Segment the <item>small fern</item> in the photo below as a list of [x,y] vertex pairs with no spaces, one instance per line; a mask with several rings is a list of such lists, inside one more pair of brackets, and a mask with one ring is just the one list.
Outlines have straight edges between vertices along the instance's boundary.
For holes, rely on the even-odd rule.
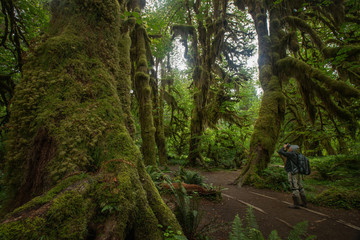
[[178,172],[177,173],[177,174],[183,182],[189,184],[193,184],[202,185],[203,183],[203,178],[199,173],[194,171],[186,170],[182,167],[180,167]]
[[232,227],[232,232],[230,232],[229,239],[230,240],[232,240],[245,239],[244,230],[244,228],[242,226],[242,222],[238,215],[236,215],[233,222]]
[[[244,228],[241,220],[237,214],[235,217],[232,226],[232,231],[229,235],[229,240],[263,240],[265,239],[263,235],[260,231],[253,211],[251,207],[247,209],[247,214],[245,218],[246,227]],[[290,240],[302,240],[301,236],[305,235],[308,227],[308,222],[304,221],[299,223],[294,226],[287,239]],[[276,230],[273,230],[267,239],[270,240],[281,240]],[[317,236],[310,236],[305,239],[308,240],[315,239]]]

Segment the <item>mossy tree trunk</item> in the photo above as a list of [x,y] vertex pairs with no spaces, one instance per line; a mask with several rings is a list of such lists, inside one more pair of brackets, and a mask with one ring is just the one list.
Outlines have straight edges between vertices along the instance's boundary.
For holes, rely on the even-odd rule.
[[[153,90],[154,114],[154,122],[156,130],[155,135],[155,140],[157,145],[159,160],[159,164],[165,167],[168,163],[165,134],[164,129],[164,97],[166,77],[165,65],[161,60],[161,72],[160,76],[161,76],[160,84],[159,85],[159,79],[154,75],[154,83],[152,88]],[[158,63],[157,64],[157,70],[158,68]],[[160,90],[158,87],[160,85]]]
[[[254,21],[258,37],[258,47],[259,55],[258,60],[260,84],[263,90],[263,95],[257,121],[256,121],[250,142],[250,150],[247,162],[240,175],[234,182],[240,185],[250,183],[254,175],[266,168],[274,151],[275,145],[278,139],[280,128],[284,118],[285,112],[285,101],[282,92],[282,88],[281,79],[278,75],[274,63],[285,55],[285,51],[281,47],[280,40],[281,34],[279,14],[275,6],[267,16],[267,9],[263,1],[248,1],[248,9]],[[268,27],[268,15],[270,19],[269,34]]]
[[122,104],[122,109],[125,116],[125,124],[128,131],[130,135],[134,140],[135,136],[135,125],[134,120],[131,113],[131,93],[132,89],[131,70],[131,63],[130,52],[129,50],[131,46],[131,40],[128,28],[132,28],[131,24],[127,26],[124,26],[120,34],[119,45],[119,60],[120,58],[119,67],[120,65],[119,72],[118,76],[117,85],[120,100]]
[[[139,108],[139,119],[141,130],[142,144],[141,148],[145,165],[156,165],[156,147],[155,134],[156,130],[154,125],[152,101],[152,95],[150,81],[150,76],[148,71],[147,50],[147,45],[149,40],[145,28],[140,24],[136,23],[135,28],[132,34],[133,45],[135,56],[135,67],[134,86]],[[140,0],[134,0],[132,6],[132,10],[136,12],[140,13],[141,5]]]
[[[191,135],[190,139],[188,161],[191,166],[199,165],[203,165],[203,162],[201,154],[201,138],[205,129],[205,125],[207,121],[207,116],[206,112],[208,106],[209,92],[213,77],[212,74],[213,68],[216,60],[220,55],[224,37],[225,31],[227,5],[227,1],[215,0],[212,3],[212,11],[210,11],[208,6],[201,14],[204,14],[204,17],[198,19],[196,24],[198,29],[194,29],[192,35],[192,50],[193,52],[192,61],[194,65],[193,80],[194,92],[193,96],[194,106],[191,117]],[[193,4],[193,11],[195,14],[199,14],[202,7],[200,1],[199,4]],[[192,20],[189,16],[188,23],[192,25]],[[193,12],[189,8],[188,12]],[[185,1],[187,6],[189,4]]]
[[[14,95],[6,160],[5,180],[9,198],[3,212],[8,213],[0,224],[0,239],[163,239],[163,231],[170,225],[175,232],[180,229],[175,217],[162,200],[153,183],[147,174],[139,151],[135,145],[125,124],[127,117],[123,108],[127,103],[120,100],[118,89],[126,89],[129,81],[121,75],[128,71],[120,63],[127,63],[128,54],[121,54],[120,51],[130,51],[128,31],[135,19],[121,19],[121,13],[127,9],[115,0],[96,1],[92,0],[55,0],[51,2],[52,18],[48,35],[44,40],[28,58],[24,68],[24,77],[17,86]],[[128,42],[119,48],[119,42]]]

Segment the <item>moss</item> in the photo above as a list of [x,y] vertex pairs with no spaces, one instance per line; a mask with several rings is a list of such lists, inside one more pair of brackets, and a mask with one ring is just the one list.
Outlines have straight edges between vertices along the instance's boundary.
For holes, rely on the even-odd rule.
[[90,200],[85,198],[80,194],[75,191],[70,191],[60,195],[60,196],[55,199],[46,215],[46,226],[48,233],[46,234],[50,239],[54,239],[58,238],[63,239],[84,239],[87,233],[87,227],[88,221],[93,212],[91,209],[92,205]]
[[47,221],[43,218],[39,217],[35,217],[35,218],[23,220],[15,222],[6,223],[0,225],[0,239],[7,240],[11,240],[15,239],[19,240],[28,239],[41,239],[44,235],[43,231],[44,231],[43,227],[46,222]]
[[[93,213],[93,205],[89,199],[85,198],[87,189],[81,180],[85,176],[73,176],[65,180],[60,184],[51,190],[44,196],[35,198],[27,204],[15,210],[12,214],[8,216],[8,221],[0,225],[0,233],[1,239],[36,239],[44,237],[48,239],[84,239],[87,233],[87,228],[88,222]],[[64,190],[77,181],[79,187],[71,186],[74,190]],[[43,204],[45,206],[40,208]]]
[[338,208],[353,209],[360,209],[360,195],[358,191],[347,190],[342,188],[336,187],[332,187],[332,188],[325,190],[314,199],[315,203],[325,206]]
[[28,211],[38,207],[47,203],[53,199],[56,195],[76,182],[77,182],[88,177],[86,174],[78,174],[80,175],[75,175],[67,178],[61,182],[56,186],[50,190],[45,194],[44,195],[33,198],[32,200],[18,208],[13,211],[8,217],[15,216],[20,213],[24,211]]
[[[99,1],[91,0],[80,1],[76,0],[53,0],[54,13],[49,35],[42,45],[29,57],[24,69],[24,78],[17,87],[13,103],[11,124],[13,128],[9,131],[8,154],[6,161],[6,180],[8,189],[14,190],[11,197],[13,201],[21,190],[27,168],[29,152],[36,132],[42,127],[48,129],[50,137],[56,139],[57,149],[55,156],[48,159],[47,165],[41,169],[47,174],[43,184],[48,188],[55,187],[43,195],[35,198],[9,215],[8,221],[0,226],[1,234],[10,234],[9,229],[18,230],[14,239],[27,239],[28,229],[33,230],[35,238],[64,239],[78,239],[91,238],[93,233],[98,237],[109,236],[108,239],[124,239],[145,227],[149,236],[161,240],[162,236],[157,226],[157,216],[161,216],[161,212],[154,214],[152,206],[148,204],[147,191],[155,191],[151,188],[143,189],[138,171],[143,171],[140,154],[125,126],[125,118],[118,92],[120,81],[119,74],[123,74],[118,62],[126,62],[127,57],[119,54],[119,40],[121,36],[120,18],[118,1],[110,0]],[[78,175],[63,179],[74,172],[92,172],[95,176],[91,178],[86,175]],[[46,49],[54,49],[51,62],[46,62],[49,57]],[[33,218],[31,214],[42,217],[33,222],[38,226],[31,226]],[[173,216],[167,214],[168,222],[177,223]],[[151,117],[152,105],[143,104],[151,111],[145,113]],[[160,198],[155,204],[164,204]],[[62,48],[65,52],[58,51],[57,47]],[[143,218],[141,210],[147,212]],[[155,131],[152,126],[149,131]],[[88,230],[94,231],[89,235]],[[149,93],[148,88],[144,92]]]
[[[27,157],[33,137],[40,127],[45,127],[49,130],[51,137],[55,138],[59,144],[57,145],[58,152],[45,168],[50,172],[48,178],[53,185],[64,176],[74,171],[85,171],[97,164],[92,157],[92,153],[97,151],[96,147],[106,129],[111,129],[112,122],[122,122],[121,105],[117,96],[115,76],[119,69],[118,44],[120,25],[119,10],[117,1],[107,1],[97,2],[89,1],[79,2],[69,0],[67,1],[53,1],[53,17],[49,35],[39,47],[28,57],[27,62],[24,66],[24,77],[22,81],[17,87],[13,101],[11,125],[15,128],[9,133],[8,154],[6,164],[6,181],[9,185],[9,189],[20,189],[23,179]],[[99,17],[95,22],[88,18],[92,15]],[[24,139],[19,143],[10,139]],[[15,197],[15,191],[11,197]],[[105,10],[108,6],[110,10]]]

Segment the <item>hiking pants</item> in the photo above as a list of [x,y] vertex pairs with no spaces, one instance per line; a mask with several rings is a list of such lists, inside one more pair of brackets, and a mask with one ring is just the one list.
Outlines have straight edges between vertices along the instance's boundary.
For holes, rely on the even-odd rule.
[[299,174],[293,174],[290,172],[288,172],[288,179],[290,186],[292,190],[292,196],[295,196],[296,198],[300,198],[301,194],[303,196],[305,196],[305,192],[302,184],[301,175]]

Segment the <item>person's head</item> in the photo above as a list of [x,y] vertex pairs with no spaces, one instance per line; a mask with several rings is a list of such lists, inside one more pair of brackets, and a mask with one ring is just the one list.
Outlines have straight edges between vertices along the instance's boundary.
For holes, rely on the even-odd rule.
[[293,151],[297,152],[299,148],[299,146],[297,145],[290,145],[290,147],[288,149],[289,152],[293,152]]

